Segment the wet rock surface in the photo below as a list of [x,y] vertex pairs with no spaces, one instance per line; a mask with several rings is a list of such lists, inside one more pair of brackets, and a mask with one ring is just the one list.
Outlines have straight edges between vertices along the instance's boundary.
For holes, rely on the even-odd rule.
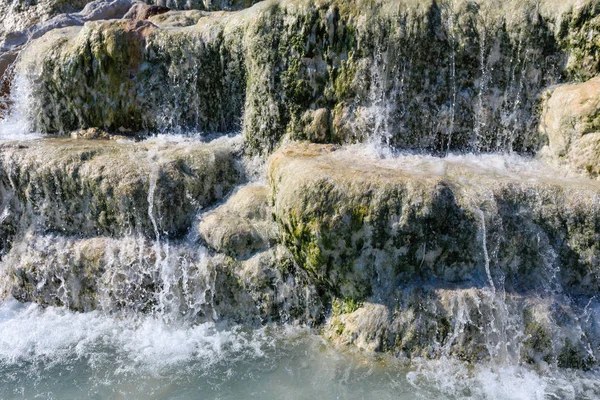
[[458,156],[441,159],[407,155],[382,159],[376,154],[328,145],[297,143],[283,147],[270,158],[269,179],[273,191],[274,211],[284,243],[292,252],[296,261],[315,281],[332,305],[332,312],[323,328],[324,335],[337,344],[352,345],[367,351],[389,351],[405,357],[438,357],[448,354],[466,360],[489,359],[546,363],[566,367],[589,368],[596,363],[594,325],[580,319],[598,291],[598,215],[600,188],[595,181],[583,178],[561,178],[558,172],[538,161],[482,156]]
[[[539,96],[546,87],[560,82],[567,73],[565,60],[582,52],[581,42],[572,38],[591,33],[586,23],[594,19],[594,2],[582,7],[571,2],[546,1],[539,4],[505,2],[499,7],[490,1],[477,5],[464,1],[440,4],[436,2],[342,2],[333,0],[319,3],[304,1],[262,2],[241,12],[194,13],[170,12],[154,18],[161,28],[150,30],[144,40],[132,40],[115,22],[89,25],[66,40],[55,41],[58,55],[35,50],[40,65],[30,77],[36,85],[33,97],[38,114],[34,118],[34,127],[43,132],[64,132],[94,126],[110,130],[121,127],[134,130],[197,129],[223,132],[243,128],[250,150],[260,153],[273,151],[285,137],[327,142],[356,142],[384,132],[387,144],[405,148],[423,148],[438,152],[454,149],[482,151],[515,150],[521,152],[538,152],[545,140],[536,132]],[[596,71],[593,62],[569,63],[568,73],[587,75]],[[84,65],[99,65],[87,70]]]
[[223,198],[239,179],[239,174],[234,166],[235,145],[225,143],[195,143],[121,142],[92,140],[49,139],[29,142],[1,144],[0,149],[2,207],[9,216],[2,221],[3,240],[7,241],[25,225],[44,231],[83,236],[112,235],[137,232],[150,238],[183,236],[190,228],[198,210]]
[[[33,5],[1,4],[0,33],[0,73],[9,72],[0,84],[0,113],[26,124],[26,130],[72,137],[20,141],[0,140],[0,298],[67,307],[73,310],[151,314],[192,325],[209,321],[257,326],[280,322],[313,326],[335,344],[411,358],[441,358],[586,369],[598,366],[600,305],[595,297],[600,289],[600,180],[600,151],[598,35],[599,1],[482,2],[294,0],[268,1],[163,1],[97,0],[89,3],[42,1]],[[267,182],[246,181],[265,168]],[[185,135],[151,138],[158,131]],[[244,140],[221,135],[241,130]]]
[[[336,344],[355,346],[367,351],[387,351],[402,357],[421,357],[434,358],[450,355],[467,361],[492,359],[515,363],[522,362],[582,369],[592,368],[596,364],[598,343],[593,333],[594,327],[590,320],[582,320],[578,317],[585,313],[585,304],[572,303],[562,296],[532,296],[494,292],[483,288],[455,287],[435,287],[425,283],[418,286],[410,286],[397,291],[395,302],[386,304],[360,303],[346,299],[334,299],[332,314],[324,328],[324,335]],[[509,318],[510,324],[503,323]],[[481,330],[482,325],[488,329]]]
[[29,233],[16,242],[0,263],[0,297],[11,296],[20,301],[37,303],[48,306],[64,306],[74,310],[156,314],[191,323],[222,320],[253,325],[270,322],[313,321],[322,310],[322,305],[311,282],[303,275],[294,271],[291,255],[284,248],[278,247],[258,253],[248,260],[239,262],[221,254],[210,254],[205,248],[182,241],[153,241],[140,236],[105,237],[99,236],[85,239],[62,235],[43,235]]
[[213,210],[203,214],[198,226],[199,235],[207,245],[217,251],[225,253],[234,257],[245,258],[260,250],[264,250],[277,241],[277,227],[271,216],[271,210],[269,206],[269,189],[265,186],[251,185],[241,188],[236,192],[222,205]]
[[[598,290],[598,256],[600,185],[585,179],[559,179],[551,168],[545,173],[539,170],[543,163],[533,164],[530,171],[512,172],[510,165],[502,165],[503,161],[472,158],[424,159],[409,156],[380,161],[334,147],[301,143],[282,148],[270,159],[269,174],[274,193],[274,212],[285,242],[294,253],[299,263],[332,291],[346,297],[361,299],[376,293],[383,296],[397,285],[413,279],[437,279],[449,282],[471,281],[483,283],[500,277],[509,290],[519,291],[557,283],[569,291],[593,294]],[[543,282],[546,278],[539,271],[557,266],[555,282]]]

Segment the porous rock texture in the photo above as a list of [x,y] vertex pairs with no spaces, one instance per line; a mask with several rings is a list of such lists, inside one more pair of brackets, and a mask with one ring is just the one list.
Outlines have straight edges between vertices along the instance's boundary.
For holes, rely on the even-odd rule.
[[240,189],[234,194],[222,205],[202,215],[198,228],[199,235],[209,247],[232,256],[244,258],[256,253],[257,251],[266,249],[277,240],[277,227],[271,217],[271,210],[269,206],[269,190],[266,186],[258,185],[247,185]]
[[250,151],[271,152],[286,137],[322,142],[351,142],[382,134],[388,143],[397,147],[422,148],[438,151],[449,149],[538,151],[545,141],[537,132],[538,99],[543,89],[570,76],[592,76],[598,72],[594,49],[580,38],[593,33],[598,1],[484,2],[386,1],[284,0],[262,2],[242,11],[196,14],[172,12],[149,18],[159,25],[141,28],[120,22],[93,23],[54,37],[52,47],[34,45],[20,67],[35,84],[33,126],[43,132],[65,132],[88,127],[150,131],[169,129],[196,129],[221,132],[243,128]]
[[[560,179],[551,168],[544,172],[542,163],[520,166],[519,173],[503,160],[461,157],[443,159],[402,156],[395,160],[378,161],[348,150],[336,150],[335,146],[300,143],[282,148],[270,158],[269,177],[273,189],[274,212],[284,240],[302,266],[334,293],[344,297],[364,299],[377,293],[382,296],[402,283],[417,279],[459,282],[466,280],[485,284],[501,275],[507,289],[521,291],[545,285],[560,284],[567,291],[591,294],[599,290],[600,188],[597,182],[586,179]],[[554,264],[561,266],[552,283],[543,269]]]
[[313,284],[302,273],[295,270],[289,253],[284,247],[273,247],[241,262],[220,254],[209,254],[206,249],[183,241],[153,241],[141,236],[126,235],[119,237],[98,236],[87,238],[57,234],[37,234],[29,232],[18,240],[0,262],[0,298],[11,296],[21,301],[53,306],[64,306],[77,311],[99,310],[111,313],[119,312],[154,313],[171,319],[193,324],[201,322],[222,320],[253,325],[270,322],[311,322],[318,318],[323,309]]
[[148,141],[139,143],[95,140],[48,139],[35,141],[0,144],[0,185],[2,208],[6,216],[1,222],[2,240],[5,247],[13,236],[25,228],[74,235],[116,235],[126,233],[139,233],[151,238],[162,237],[181,237],[189,230],[199,209],[222,199],[239,179],[241,175],[234,165],[234,156],[238,150],[235,146],[225,141],[214,143],[166,143]]
[[273,210],[280,229],[282,242],[291,250],[298,265],[314,279],[321,292],[332,304],[332,312],[324,328],[324,335],[336,343],[353,345],[368,351],[383,350],[410,357],[453,355],[466,360],[487,359],[549,363],[567,367],[588,368],[596,364],[598,344],[594,332],[594,323],[579,318],[599,288],[600,188],[597,182],[586,178],[561,178],[559,172],[538,161],[526,161],[486,155],[439,158],[405,155],[381,160],[376,154],[368,155],[363,145],[357,149],[307,143],[292,143],[272,154],[269,165],[269,179],[273,192]]
[[563,161],[575,169],[587,173],[594,178],[600,175],[600,77],[595,77],[585,82],[561,85],[550,90],[541,116],[540,129],[548,138],[548,146],[543,153],[552,160]]
[[[597,364],[599,344],[594,304],[600,285],[600,181],[588,178],[600,175],[598,0],[485,1],[381,0],[178,1],[137,2],[97,0],[88,4],[43,2],[7,10],[14,25],[0,30],[0,69],[16,60],[17,98],[30,101],[25,119],[36,132],[70,135],[74,138],[0,143],[0,296],[87,311],[97,309],[152,313],[193,323],[219,319],[247,323],[291,322],[317,325],[332,342],[409,357],[453,356],[467,360],[489,359],[589,369]],[[222,133],[242,130],[245,140],[221,138],[206,143],[196,139],[130,141],[158,132]],[[243,152],[268,158],[267,183],[246,183],[239,161]],[[552,164],[567,165],[588,176],[572,177],[542,162],[511,155],[482,155],[494,151],[540,154]],[[381,146],[349,146],[353,142],[385,143],[388,155],[381,158]],[[391,149],[410,149],[420,154],[395,154]],[[454,149],[478,154],[449,154]],[[19,46],[32,41],[18,57]]]

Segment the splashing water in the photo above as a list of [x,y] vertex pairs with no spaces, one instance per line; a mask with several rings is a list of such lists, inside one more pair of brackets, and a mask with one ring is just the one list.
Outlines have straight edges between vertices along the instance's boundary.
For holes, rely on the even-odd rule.
[[4,119],[0,119],[0,141],[21,140],[37,139],[42,136],[38,133],[32,132],[30,124],[30,111],[29,106],[31,99],[31,84],[29,80],[19,74],[16,74],[12,83],[12,87],[10,97],[10,108],[7,112]]
[[575,399],[591,399],[600,394],[600,384],[591,372],[553,371],[542,374],[522,366],[497,367],[483,363],[472,368],[456,360],[445,358],[438,360],[415,360],[411,366],[384,356],[378,358],[345,352],[333,347],[303,328],[275,327],[250,330],[234,327],[224,329],[211,322],[187,328],[170,325],[151,316],[110,316],[95,312],[80,314],[53,307],[45,308],[10,300],[0,305],[0,398],[100,398],[161,399],[165,398],[194,399],[201,393],[203,399],[243,398],[286,399],[303,399],[313,397],[325,399],[544,399],[548,398]]

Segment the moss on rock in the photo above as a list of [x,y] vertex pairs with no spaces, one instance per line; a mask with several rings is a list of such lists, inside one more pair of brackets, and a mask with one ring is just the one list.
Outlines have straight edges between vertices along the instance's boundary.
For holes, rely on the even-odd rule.
[[180,237],[188,231],[199,208],[209,205],[225,196],[239,178],[239,173],[233,166],[233,158],[236,152],[235,146],[223,142],[207,144],[195,142],[167,143],[149,141],[140,143],[91,140],[49,139],[36,141],[11,143],[0,146],[0,182],[3,204],[11,216],[1,221],[4,232],[14,232],[26,226],[37,230],[85,236],[104,235],[119,235],[125,233],[140,233],[153,238],[158,234],[162,237]]
[[[298,263],[334,295],[362,300],[375,293],[384,297],[394,286],[416,279],[437,279],[449,282],[487,282],[485,264],[504,281],[506,287],[517,292],[540,286],[560,285],[573,293],[594,293],[598,288],[598,255],[600,188],[594,181],[557,179],[552,169],[539,162],[515,175],[507,170],[485,168],[461,159],[423,159],[417,166],[409,156],[389,161],[381,161],[347,149],[336,150],[332,147],[298,143],[283,148],[271,157],[269,175],[274,197],[274,211],[284,242],[292,251]],[[561,270],[555,278],[550,276],[559,264]],[[539,167],[547,169],[547,174],[539,171]]]
[[[354,142],[370,137],[383,138],[396,147],[430,149],[436,151],[454,149],[537,151],[543,143],[536,132],[538,97],[544,87],[562,80],[564,59],[577,51],[570,39],[589,30],[560,30],[561,21],[571,20],[574,6],[570,1],[558,8],[549,0],[536,5],[530,2],[475,3],[464,1],[450,3],[401,1],[311,1],[286,0],[262,2],[245,11],[189,14],[170,12],[154,18],[158,25],[134,25],[118,21],[90,24],[67,38],[56,39],[52,53],[33,44],[20,70],[31,68],[36,88],[33,96],[38,112],[32,116],[35,128],[45,132],[63,132],[90,127],[118,130],[200,129],[206,131],[244,130],[249,149],[260,154],[274,150],[285,137],[304,138],[320,142]],[[583,25],[597,18],[592,11],[577,16]],[[584,66],[571,65],[570,71],[589,70],[587,61]],[[593,58],[593,51],[586,48],[583,53]]]

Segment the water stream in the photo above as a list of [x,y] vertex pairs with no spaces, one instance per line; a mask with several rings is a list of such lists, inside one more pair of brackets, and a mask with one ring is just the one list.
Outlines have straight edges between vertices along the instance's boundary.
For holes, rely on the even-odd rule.
[[[408,10],[395,19],[373,18],[387,32],[371,36],[364,26],[343,31],[338,7],[329,11],[321,26],[305,16],[295,21],[308,38],[281,32],[276,53],[295,49],[292,55],[261,54],[269,32],[295,19],[296,8],[267,10],[255,27],[246,21],[252,11],[176,15],[197,25],[167,27],[158,33],[127,35],[132,25],[119,31],[131,55],[144,43],[143,63],[110,44],[111,59],[57,58],[39,65],[53,69],[47,76],[9,69],[0,84],[0,399],[525,399],[600,399],[600,302],[597,297],[597,242],[600,183],[571,171],[555,169],[536,157],[538,98],[544,84],[554,84],[561,74],[539,77],[540,61],[556,62],[549,54],[536,54],[535,40],[520,31],[495,32],[508,22],[474,3],[450,0],[432,4],[424,14]],[[123,124],[131,122],[140,132],[104,124],[98,140],[46,136],[35,129],[63,136],[87,130],[89,121],[107,116]],[[301,143],[299,149],[276,151],[297,139],[297,129],[314,129],[315,142],[336,142],[332,146]],[[288,160],[298,179],[286,187],[278,160]],[[61,62],[73,68],[73,76],[63,80]],[[200,226],[212,217],[218,221],[207,234]],[[440,60],[418,53],[424,44]],[[360,346],[380,340],[372,352]],[[236,194],[249,189],[248,199],[236,199]],[[100,29],[91,22],[81,32]],[[349,231],[330,236],[340,225]],[[334,79],[347,73],[348,83]],[[332,203],[319,204],[320,194]],[[329,42],[343,40],[338,49]]]

